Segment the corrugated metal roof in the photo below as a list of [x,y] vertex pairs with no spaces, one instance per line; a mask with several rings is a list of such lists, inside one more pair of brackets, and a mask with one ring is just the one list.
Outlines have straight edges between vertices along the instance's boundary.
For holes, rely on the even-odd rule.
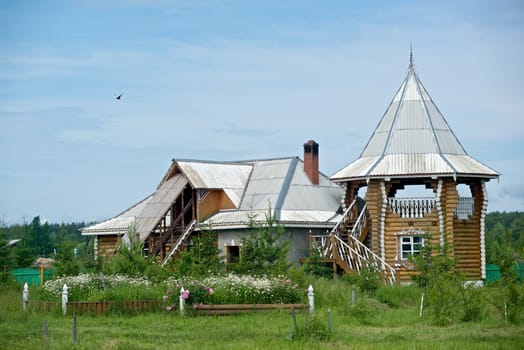
[[[189,182],[194,189],[222,189],[238,208],[219,211],[203,223],[219,228],[230,227],[244,227],[252,217],[263,222],[270,206],[276,218],[286,225],[330,227],[335,224],[344,190],[332,182],[323,174],[319,173],[319,185],[313,185],[304,170],[304,162],[297,157],[275,159],[253,160],[241,162],[212,162],[183,160],[175,160],[156,191],[143,205],[134,207],[131,220],[126,213],[114,219],[127,224],[122,229],[124,234],[130,224],[135,224],[137,232],[142,241],[149,235],[168,210],[171,204]],[[88,231],[97,234],[96,227],[90,227]]]
[[[337,223],[341,215],[332,211],[306,210],[282,210],[281,215],[280,224],[287,226],[318,227],[332,227]],[[204,224],[209,224],[212,229],[217,229],[247,227],[248,222],[252,220],[256,222],[265,222],[267,214],[267,209],[265,210],[225,210],[217,213],[208,219]]]
[[498,173],[470,157],[466,152],[420,81],[411,62],[409,67],[407,76],[387,109],[359,158],[332,176],[331,179],[336,182],[359,178],[413,176],[427,175],[478,176],[489,178],[498,177]]
[[252,161],[253,169],[249,178],[244,195],[238,210],[229,210],[221,211],[210,218],[208,222],[215,226],[224,226],[245,225],[251,215],[255,215],[259,220],[263,221],[270,206],[279,221],[287,224],[292,223],[301,223],[305,225],[322,224],[331,225],[332,221],[328,219],[335,217],[345,190],[333,183],[324,174],[319,174],[319,185],[313,185],[304,170],[304,162],[296,157],[288,158]]
[[235,206],[238,206],[253,166],[249,163],[231,162],[212,162],[181,160],[176,160],[176,165],[188,179],[194,189],[223,189]]
[[177,174],[165,181],[155,193],[143,209],[138,215],[136,219],[136,232],[139,236],[142,242],[152,231],[168,210],[170,206],[188,183],[188,180],[181,174]]
[[81,230],[82,235],[113,235],[117,234],[122,235],[127,233],[130,226],[134,225],[136,218],[149,202],[154,195],[151,195],[118,215],[112,218],[85,228]]

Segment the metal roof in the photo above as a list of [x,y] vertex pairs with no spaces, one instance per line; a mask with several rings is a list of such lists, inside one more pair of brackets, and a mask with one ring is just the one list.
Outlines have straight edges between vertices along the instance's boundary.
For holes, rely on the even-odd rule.
[[344,192],[342,188],[328,179],[324,174],[319,173],[319,185],[313,185],[304,170],[304,162],[297,157],[251,160],[238,162],[220,162],[193,160],[175,160],[153,195],[114,218],[81,230],[83,235],[126,233],[129,226],[134,224],[141,240],[145,239],[168,210],[170,205],[188,183],[195,189],[216,189],[223,190],[237,208],[220,211],[206,220],[203,224],[210,224],[214,228],[236,228],[245,227],[251,217],[263,222],[271,206],[275,219],[288,226],[309,227],[331,227],[336,223],[339,216],[338,212]]
[[227,210],[221,211],[209,218],[206,222],[216,226],[245,225],[250,217],[254,215],[259,220],[263,220],[270,206],[277,221],[287,225],[295,224],[304,226],[313,225],[320,225],[331,226],[335,223],[334,219],[340,206],[344,191],[341,187],[331,182],[328,177],[319,173],[319,185],[313,185],[304,170],[304,162],[297,157],[249,161],[253,167],[248,180],[242,200],[237,210]]
[[82,229],[81,230],[82,235],[114,235],[116,234],[123,235],[127,233],[130,226],[134,226],[136,218],[148,203],[154,195],[151,195],[131,207],[120,214],[112,218],[90,226]]
[[411,57],[407,75],[368,142],[359,158],[333,175],[331,179],[336,182],[346,181],[352,179],[367,179],[375,177],[433,176],[443,175],[448,176],[476,176],[488,178],[495,178],[499,176],[497,172],[472,158],[468,155],[453,132],[417,76]]
[[188,180],[181,174],[177,174],[165,181],[153,195],[141,212],[137,215],[136,222],[136,232],[139,236],[141,241],[145,240],[168,210],[171,205],[187,184]]

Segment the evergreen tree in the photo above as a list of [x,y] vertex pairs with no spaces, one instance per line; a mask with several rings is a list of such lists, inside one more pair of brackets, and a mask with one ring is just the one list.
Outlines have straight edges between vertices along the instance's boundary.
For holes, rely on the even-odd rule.
[[290,247],[290,242],[289,237],[284,237],[285,232],[284,227],[278,224],[274,217],[270,207],[265,217],[265,221],[261,226],[252,217],[248,223],[249,229],[248,234],[242,238],[242,252],[240,262],[236,264],[232,267],[236,272],[257,275],[276,275],[285,274],[291,266],[287,259]]
[[203,277],[223,272],[225,270],[225,266],[219,250],[216,245],[217,235],[214,231],[206,230],[199,235],[192,238],[193,245],[181,252],[175,263],[175,269],[180,275],[184,276]]

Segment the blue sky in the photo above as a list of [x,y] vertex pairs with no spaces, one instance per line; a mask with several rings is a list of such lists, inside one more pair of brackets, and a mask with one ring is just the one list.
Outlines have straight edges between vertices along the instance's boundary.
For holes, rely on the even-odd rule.
[[400,1],[147,1],[143,0],[89,1],[34,1],[1,2],[0,16],[0,223],[28,222],[36,215],[51,222],[96,221],[112,217],[154,191],[173,158],[224,160],[302,156],[302,143],[313,138],[320,144],[320,168],[328,177],[358,157],[407,72],[410,43],[419,77],[468,153],[503,174],[500,179],[488,183],[489,211],[524,211],[524,4],[520,1]]

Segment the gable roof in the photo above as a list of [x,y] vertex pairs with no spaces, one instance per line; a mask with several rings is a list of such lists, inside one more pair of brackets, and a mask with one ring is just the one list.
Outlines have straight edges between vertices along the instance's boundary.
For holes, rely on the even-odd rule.
[[82,235],[125,235],[128,231],[129,227],[135,225],[136,217],[141,213],[153,196],[152,194],[114,217],[93,225],[81,229]]
[[191,160],[174,160],[159,185],[155,193],[114,218],[105,221],[82,230],[82,235],[125,234],[129,226],[134,224],[141,240],[145,239],[165,213],[170,204],[180,193],[188,182],[193,189],[210,190],[223,190],[237,209],[222,210],[209,218],[202,224],[208,224],[217,229],[243,227],[252,219],[263,222],[270,206],[275,219],[288,226],[331,227],[338,221],[339,216],[338,212],[344,192],[342,188],[330,181],[328,177],[319,173],[319,185],[313,185],[304,170],[304,162],[297,157],[280,158],[226,162]]
[[[177,161],[173,162],[183,165],[179,169],[188,177],[193,188],[199,188],[218,189],[215,184],[219,184],[237,208],[222,210],[207,219],[204,223],[217,227],[245,225],[252,218],[263,221],[270,207],[275,219],[285,224],[318,224],[332,226],[337,215],[337,211],[340,206],[343,190],[337,185],[331,182],[325,175],[321,174],[319,185],[313,185],[303,169],[303,161],[296,157],[266,159],[231,162]],[[222,175],[219,181],[215,179],[218,172]],[[211,183],[215,183],[210,187],[206,187]]]
[[246,224],[250,218],[259,221],[264,221],[270,207],[275,219],[289,226],[315,226],[330,227],[335,224],[339,216],[337,212],[340,206],[344,191],[341,187],[331,182],[328,177],[321,173],[319,175],[319,185],[313,185],[304,170],[304,162],[297,157],[248,161],[252,168],[242,199],[237,209],[227,210],[222,210],[205,221],[215,227],[230,227]]
[[495,178],[499,176],[497,172],[469,156],[459,141],[418,77],[411,58],[407,75],[358,159],[351,163],[330,178],[334,181],[344,181],[350,179],[381,177],[426,176],[476,176],[488,178]]

